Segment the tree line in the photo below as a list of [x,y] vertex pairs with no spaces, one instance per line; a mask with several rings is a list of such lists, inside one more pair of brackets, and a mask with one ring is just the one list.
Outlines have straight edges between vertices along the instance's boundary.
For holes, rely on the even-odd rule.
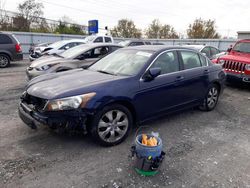
[[[43,8],[44,8],[43,4],[34,0],[26,0],[18,5],[18,13],[11,17],[4,14],[0,14],[0,30],[24,31],[49,33],[72,34],[78,34],[83,35],[87,34],[86,31],[86,27],[76,24],[69,23],[68,20],[73,21],[66,17],[64,17],[55,23],[49,23],[47,19],[43,18]],[[177,33],[174,27],[168,24],[162,24],[158,19],[154,19],[148,27],[144,30],[137,28],[133,20],[126,19],[122,19],[118,21],[116,26],[110,29],[110,32],[113,37],[136,38],[147,37],[147,38],[168,39],[176,39],[181,37],[179,33]],[[194,19],[194,22],[189,25],[186,32],[188,38],[219,38],[221,37],[216,30],[216,25],[214,20],[203,20],[202,18]]]

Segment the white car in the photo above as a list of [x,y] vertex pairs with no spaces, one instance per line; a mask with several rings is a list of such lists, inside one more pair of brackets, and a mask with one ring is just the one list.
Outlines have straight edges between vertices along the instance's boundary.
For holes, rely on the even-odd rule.
[[112,37],[111,36],[103,35],[105,36],[95,35],[91,35],[89,36],[84,39],[85,43],[114,43],[114,41]]
[[84,44],[85,42],[85,40],[83,39],[72,39],[68,40],[64,40],[56,42],[50,45],[46,48],[45,47],[44,51],[41,53],[50,55],[53,54],[59,54],[65,51],[66,50],[81,44]]

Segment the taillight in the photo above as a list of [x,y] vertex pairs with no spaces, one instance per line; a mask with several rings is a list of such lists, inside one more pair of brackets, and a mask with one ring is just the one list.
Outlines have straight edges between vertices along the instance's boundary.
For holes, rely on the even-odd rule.
[[16,44],[15,46],[16,52],[22,52],[21,45],[20,44]]

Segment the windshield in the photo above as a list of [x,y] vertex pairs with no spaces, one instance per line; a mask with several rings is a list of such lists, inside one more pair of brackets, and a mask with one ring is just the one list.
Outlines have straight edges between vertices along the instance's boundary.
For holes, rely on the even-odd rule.
[[96,37],[94,36],[89,36],[84,39],[86,43],[93,41]]
[[97,71],[100,72],[104,72],[116,75],[124,75],[129,76],[136,75],[143,67],[153,53],[152,51],[141,51],[133,49],[126,49],[121,50],[118,50],[107,56],[103,58],[89,68],[89,70]]
[[62,56],[64,58],[70,59],[74,58],[83,53],[90,48],[90,46],[85,44],[81,45],[80,45],[69,49],[60,54],[60,56]]
[[232,50],[234,51],[246,53],[250,53],[250,42],[242,42],[238,43],[234,46]]
[[56,48],[56,49],[60,47],[64,44],[66,44],[66,42],[64,41],[58,41],[54,43],[53,43],[47,47],[52,48]]
[[122,41],[118,43],[119,45],[126,46],[131,42],[129,41]]

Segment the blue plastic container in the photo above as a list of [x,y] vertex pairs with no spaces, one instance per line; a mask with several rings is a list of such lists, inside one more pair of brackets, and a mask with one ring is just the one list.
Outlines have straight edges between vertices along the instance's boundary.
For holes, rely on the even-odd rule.
[[[159,145],[155,146],[146,146],[142,144],[142,135],[138,135],[136,138],[135,143],[135,151],[138,157],[143,157],[147,158],[151,156],[152,158],[153,159],[160,156],[162,151],[162,141],[159,137],[155,137],[157,140],[157,144]],[[149,137],[153,137],[153,135],[149,134],[147,134],[148,139]]]

